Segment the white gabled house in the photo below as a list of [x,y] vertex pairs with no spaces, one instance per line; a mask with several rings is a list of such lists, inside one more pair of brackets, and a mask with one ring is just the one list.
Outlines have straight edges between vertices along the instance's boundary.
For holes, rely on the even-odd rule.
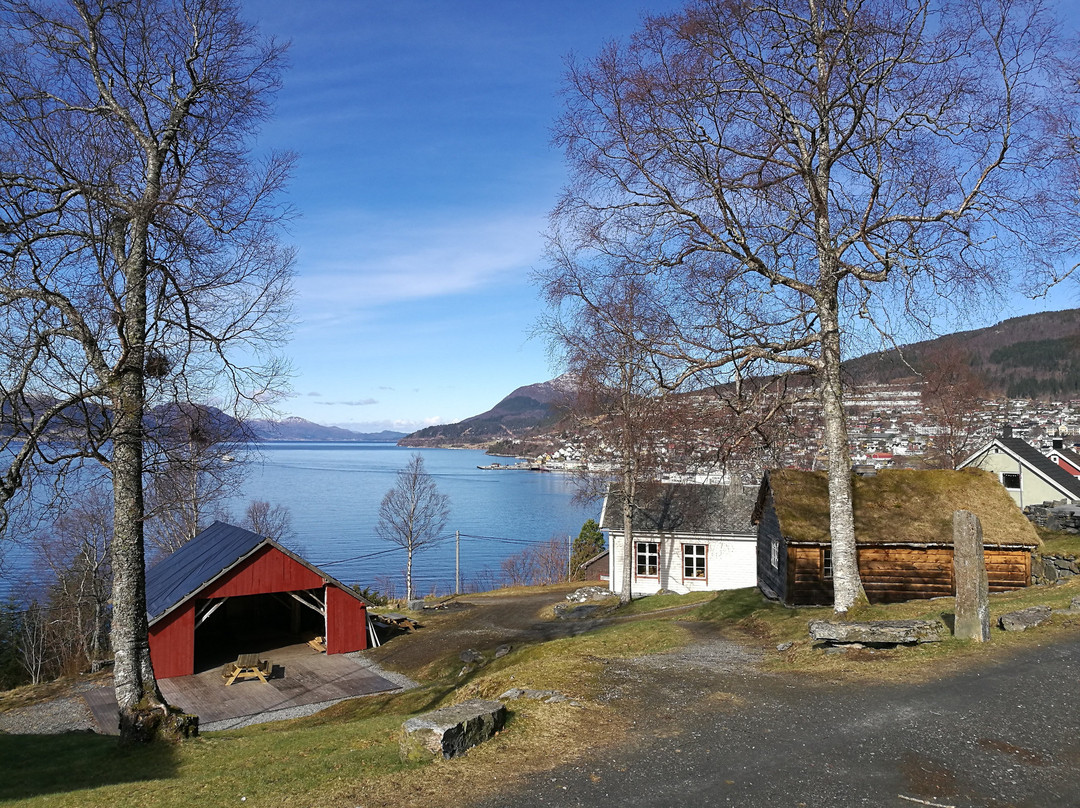
[[[631,592],[635,596],[655,593],[664,590],[678,593],[756,587],[756,529],[751,523],[756,496],[741,485],[665,484],[642,485],[633,523],[634,545],[631,563]],[[626,563],[622,511],[617,497],[609,493],[604,502],[601,521],[610,553],[610,589],[621,594],[622,582],[621,566]]]
[[961,463],[959,468],[976,467],[989,471],[995,475],[1020,507],[1054,501],[1080,502],[1080,478],[1073,475],[1024,440],[1014,436],[1014,430],[1006,428],[1003,433],[986,444]]

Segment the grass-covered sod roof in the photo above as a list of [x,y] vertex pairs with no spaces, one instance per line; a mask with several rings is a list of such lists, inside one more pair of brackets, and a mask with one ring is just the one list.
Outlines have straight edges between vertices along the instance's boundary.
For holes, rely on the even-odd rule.
[[[1040,541],[1035,530],[993,474],[970,467],[963,470],[886,470],[868,477],[852,476],[856,541],[861,544],[904,543],[920,545],[951,544],[953,536],[952,517],[955,510],[969,510],[978,516],[983,527],[984,544],[1038,546]],[[772,490],[777,516],[784,536],[795,542],[830,542],[828,482],[826,473],[779,469],[769,472],[768,480]]]

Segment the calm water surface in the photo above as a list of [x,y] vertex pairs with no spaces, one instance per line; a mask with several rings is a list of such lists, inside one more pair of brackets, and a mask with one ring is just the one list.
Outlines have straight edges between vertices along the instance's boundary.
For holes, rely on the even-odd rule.
[[414,580],[418,588],[426,591],[437,585],[443,592],[452,585],[454,574],[454,531],[461,531],[461,561],[463,585],[487,571],[498,571],[500,560],[532,543],[545,542],[553,536],[577,535],[585,518],[599,518],[599,504],[583,508],[571,502],[575,490],[569,477],[553,473],[479,470],[477,466],[492,463],[492,458],[477,450],[405,449],[390,444],[278,443],[260,445],[242,493],[231,507],[239,515],[251,498],[288,506],[295,534],[292,544],[307,558],[347,583],[376,586],[382,577],[402,578],[405,553],[375,535],[379,504],[412,454],[419,451],[440,492],[450,497],[450,511],[445,540],[418,555],[414,563]]
[[[451,499],[445,539],[418,555],[414,562],[414,581],[420,593],[451,590],[454,580],[454,531],[461,531],[462,586],[479,580],[490,586],[503,558],[555,536],[577,535],[584,520],[599,517],[599,503],[586,508],[573,504],[573,483],[566,475],[521,471],[487,471],[476,468],[493,460],[478,450],[405,449],[382,443],[356,444],[295,442],[262,444],[252,453],[247,478],[239,495],[227,504],[235,522],[240,520],[249,500],[263,500],[290,508],[294,535],[285,543],[345,583],[373,587],[384,591],[392,585],[403,595],[404,551],[376,536],[378,505],[413,452],[419,451],[440,492]],[[30,554],[26,547],[7,547],[3,576],[0,580],[0,595],[30,573]]]

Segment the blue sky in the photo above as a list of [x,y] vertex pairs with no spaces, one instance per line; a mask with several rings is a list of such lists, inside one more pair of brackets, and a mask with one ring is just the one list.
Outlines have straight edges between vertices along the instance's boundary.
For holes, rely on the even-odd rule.
[[[259,145],[294,150],[301,156],[288,196],[300,215],[290,226],[290,240],[298,247],[296,329],[288,352],[295,368],[294,396],[280,405],[283,414],[365,430],[411,431],[427,424],[452,422],[485,411],[513,389],[557,376],[542,338],[529,336],[542,308],[529,276],[540,261],[546,217],[565,179],[562,154],[549,144],[567,55],[592,56],[608,39],[625,37],[638,27],[642,12],[679,8],[681,2],[622,0],[515,2],[511,0],[398,0],[392,3],[363,0],[246,0],[246,14],[268,34],[293,42],[275,119],[265,129]],[[1073,285],[1036,302],[1015,300],[979,325],[1016,314],[1078,305]]]

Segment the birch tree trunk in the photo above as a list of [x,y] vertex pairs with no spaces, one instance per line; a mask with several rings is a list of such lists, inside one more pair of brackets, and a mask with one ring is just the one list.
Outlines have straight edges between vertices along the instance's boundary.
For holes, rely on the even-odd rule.
[[0,478],[0,527],[24,480],[74,469],[91,460],[107,466],[113,483],[112,590],[111,634],[122,740],[152,740],[162,726],[185,729],[169,712],[155,681],[149,653],[144,548],[146,459],[171,450],[167,416],[213,397],[241,418],[248,402],[270,402],[285,380],[275,350],[281,345],[289,312],[292,252],[277,245],[278,229],[287,212],[273,199],[288,176],[292,155],[271,154],[255,163],[251,145],[279,80],[283,50],[237,17],[237,6],[215,0],[76,0],[48,3],[0,2],[0,76],[0,149],[6,158],[0,192],[0,293],[5,309],[0,351],[8,360],[0,382],[1,408],[11,416],[0,440],[7,467]]
[[620,498],[621,503],[624,544],[624,550],[620,573],[621,575],[620,602],[625,604],[632,601],[632,583],[634,578],[635,554],[633,521],[635,506],[636,482],[633,470],[622,474],[622,490]]
[[858,602],[865,600],[858,564],[854,523],[850,452],[842,388],[839,324],[835,308],[825,305],[820,307],[822,342],[822,367],[819,384],[824,427],[824,439],[828,460],[828,481],[830,525],[832,556],[832,584],[834,592],[834,610],[838,616],[843,616]]

